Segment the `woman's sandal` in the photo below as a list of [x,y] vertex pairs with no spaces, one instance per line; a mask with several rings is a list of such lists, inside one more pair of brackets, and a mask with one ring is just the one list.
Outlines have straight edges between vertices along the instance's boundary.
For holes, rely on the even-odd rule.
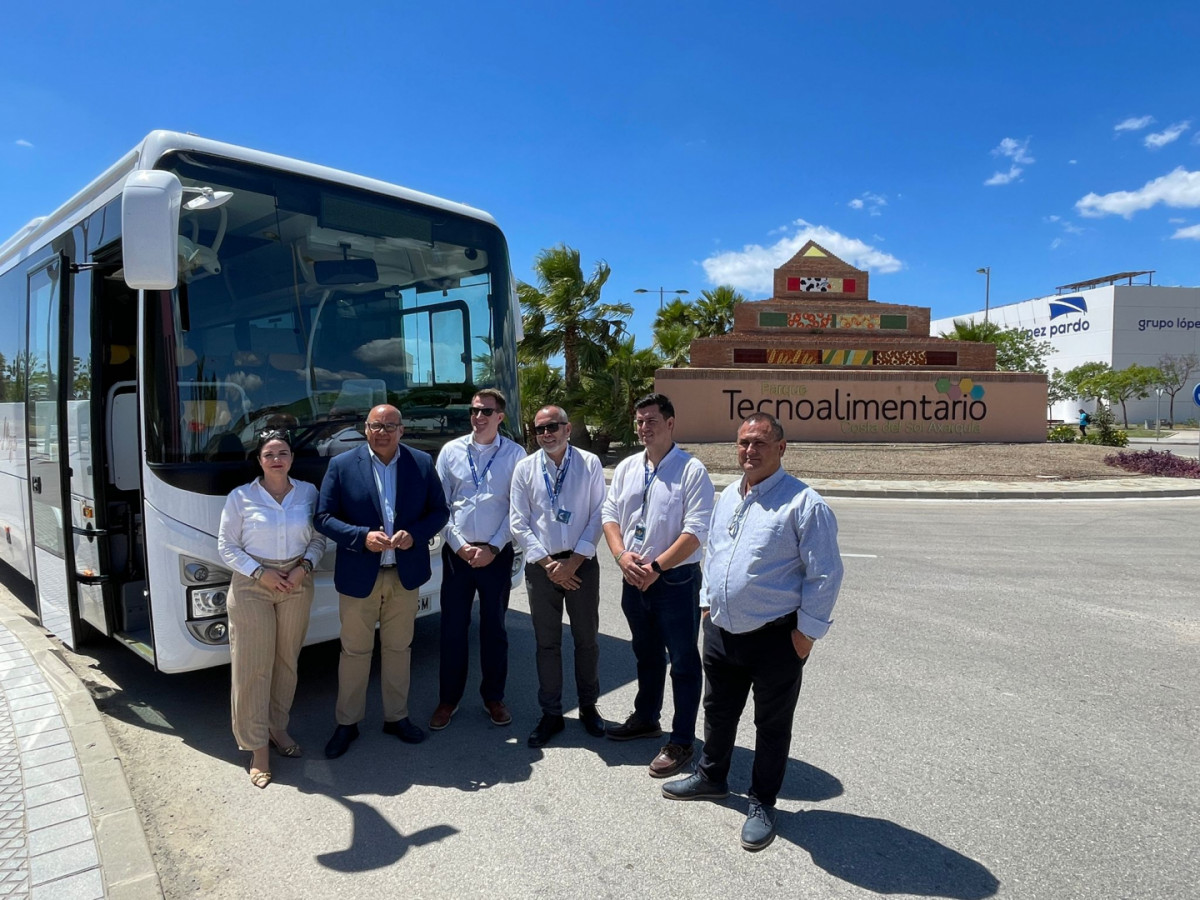
[[286,747],[282,746],[271,737],[269,740],[271,746],[275,748],[280,755],[290,758],[298,758],[302,757],[302,749],[298,743],[294,743]]
[[253,785],[261,789],[271,783],[272,775],[270,771],[252,771],[250,774],[250,779]]

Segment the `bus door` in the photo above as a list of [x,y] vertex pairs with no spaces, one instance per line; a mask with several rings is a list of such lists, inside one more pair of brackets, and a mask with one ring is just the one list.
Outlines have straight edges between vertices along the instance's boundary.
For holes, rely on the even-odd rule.
[[64,316],[69,269],[65,258],[57,254],[27,272],[28,325],[28,360],[26,422],[31,527],[34,547],[34,577],[38,614],[44,627],[72,648],[77,644],[75,583],[68,498],[70,449],[65,410],[65,390],[72,373]]

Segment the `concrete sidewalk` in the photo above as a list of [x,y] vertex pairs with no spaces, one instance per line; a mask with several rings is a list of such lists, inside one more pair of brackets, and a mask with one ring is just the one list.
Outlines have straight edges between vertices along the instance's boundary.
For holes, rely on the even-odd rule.
[[[0,585],[0,896],[39,900],[109,898],[133,900],[162,897],[158,875],[117,753],[88,689],[61,658],[59,649],[45,631],[31,622],[23,604]],[[974,481],[884,481],[812,479],[811,484],[828,497],[861,497],[907,499],[1003,499],[1012,500],[1200,497],[1200,481],[1130,476],[1088,481],[1002,482]],[[737,474],[716,474],[712,480],[720,488],[737,481]]]
[[119,760],[100,714],[84,684],[66,664],[45,632],[22,616],[20,602],[0,586],[0,748],[0,897],[40,900],[91,900],[104,897],[131,900],[162,897],[156,869]]

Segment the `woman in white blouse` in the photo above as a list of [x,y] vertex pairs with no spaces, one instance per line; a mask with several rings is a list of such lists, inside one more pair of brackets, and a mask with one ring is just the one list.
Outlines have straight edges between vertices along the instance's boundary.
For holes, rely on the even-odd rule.
[[301,747],[288,735],[287,726],[297,681],[297,660],[308,626],[313,594],[311,571],[325,551],[325,538],[314,531],[312,521],[319,491],[310,483],[291,479],[292,451],[287,431],[266,431],[259,436],[256,457],[263,475],[231,492],[222,511],[218,540],[219,555],[234,570],[227,604],[232,671],[232,726],[239,749],[252,751],[250,775],[253,784],[261,789],[270,783],[269,745],[288,757],[301,757]]

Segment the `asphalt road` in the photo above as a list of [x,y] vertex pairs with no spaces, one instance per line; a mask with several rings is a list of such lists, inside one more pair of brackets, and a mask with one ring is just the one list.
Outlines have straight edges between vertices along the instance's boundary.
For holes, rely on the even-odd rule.
[[[340,761],[326,761],[320,752],[333,724],[337,646],[306,649],[292,731],[309,753],[303,760],[274,760],[275,782],[263,792],[252,787],[228,729],[228,670],[162,677],[124,651],[108,646],[72,662],[92,681],[120,751],[168,897],[351,897],[385,891],[410,897],[865,897],[879,894],[955,898],[1194,898],[1200,877],[1195,824],[1200,821],[1200,611],[1196,603],[1195,548],[1200,541],[1200,501],[912,502],[837,499],[847,577],[830,635],[818,643],[802,691],[791,764],[780,802],[780,839],[763,853],[747,854],[736,842],[746,803],[742,792],[720,804],[667,802],[644,770],[658,744],[594,740],[574,722],[550,747],[534,752],[524,742],[537,717],[532,635],[522,592],[510,614],[512,727],[493,728],[472,695],[447,729],[414,748],[381,734],[375,686],[362,737]],[[633,660],[619,604],[615,568],[605,559],[602,613],[602,712],[621,720],[632,707]],[[422,723],[436,704],[437,620],[418,623],[411,706]],[[752,752],[743,748],[735,758],[732,787],[745,792]],[[753,747],[752,727],[743,727],[740,747]]]

